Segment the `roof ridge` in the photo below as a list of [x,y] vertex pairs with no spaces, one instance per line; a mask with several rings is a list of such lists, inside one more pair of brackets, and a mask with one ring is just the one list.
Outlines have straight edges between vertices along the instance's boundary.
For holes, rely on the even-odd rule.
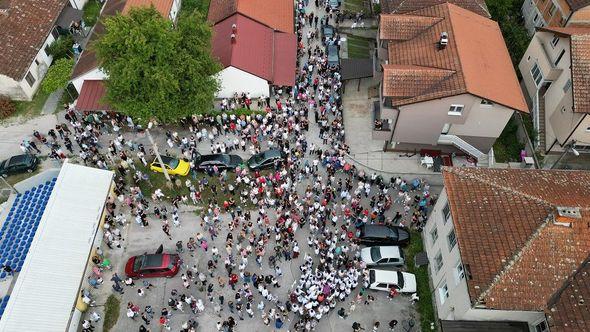
[[[461,53],[459,49],[459,42],[457,44],[455,31],[454,20],[450,15],[454,15],[450,9],[452,4],[447,2],[445,7],[448,13],[447,17],[448,17],[449,24],[452,34],[452,38],[449,38],[449,42],[454,44],[456,49],[457,56],[455,57],[458,63],[461,70],[462,75],[460,75],[462,81],[465,87],[465,92],[470,90],[468,86],[467,81],[465,77],[465,72],[461,58]],[[461,7],[456,6],[459,8]]]
[[590,254],[578,267],[578,268],[567,277],[562,284],[560,288],[552,294],[547,303],[548,308],[554,307],[563,293],[573,281],[582,271],[586,266],[586,265],[590,263]]
[[543,222],[527,240],[523,246],[518,250],[508,262],[496,276],[484,291],[481,292],[477,299],[477,302],[481,302],[490,292],[494,286],[495,286],[501,281],[502,277],[506,275],[511,269],[514,266],[518,263],[526,251],[530,248],[533,243],[539,236],[544,229],[550,224],[549,222],[554,219],[554,215],[550,212]]

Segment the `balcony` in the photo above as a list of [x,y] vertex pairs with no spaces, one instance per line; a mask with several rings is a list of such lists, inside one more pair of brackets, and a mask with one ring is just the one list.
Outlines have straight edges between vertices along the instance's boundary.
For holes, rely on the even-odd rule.
[[372,139],[377,140],[386,141],[391,139],[391,135],[392,129],[391,120],[382,118],[381,113],[381,106],[379,101],[373,101],[373,118]]

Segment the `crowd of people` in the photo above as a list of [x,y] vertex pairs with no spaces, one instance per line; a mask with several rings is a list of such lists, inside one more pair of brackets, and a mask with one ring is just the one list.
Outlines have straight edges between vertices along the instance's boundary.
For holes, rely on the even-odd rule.
[[[347,162],[342,99],[342,82],[338,67],[329,67],[323,45],[328,42],[339,46],[339,35],[329,40],[321,40],[318,25],[334,23],[337,17],[325,0],[298,0],[296,18],[299,69],[295,87],[275,87],[272,97],[253,100],[247,92],[222,100],[218,115],[197,115],[184,119],[178,129],[165,129],[165,154],[175,154],[191,163],[191,174],[185,178],[174,178],[174,186],[186,188],[188,193],[169,197],[166,188],[154,188],[147,173],[137,165],[148,166],[153,151],[141,143],[142,129],[129,117],[116,113],[94,113],[83,116],[72,109],[67,110],[65,120],[45,135],[35,131],[34,139],[22,141],[21,148],[28,153],[41,153],[38,143],[46,146],[50,157],[59,160],[66,159],[66,151],[88,166],[117,171],[113,196],[107,200],[107,216],[104,228],[104,242],[110,251],[122,250],[124,228],[134,221],[140,228],[160,227],[184,261],[179,277],[183,287],[171,290],[165,305],[147,304],[141,299],[155,287],[146,280],[140,284],[129,278],[120,278],[100,249],[93,258],[96,267],[89,278],[90,287],[101,287],[103,274],[110,273],[113,292],[134,294],[125,311],[128,318],[136,322],[140,332],[151,331],[154,323],[169,331],[175,313],[191,313],[190,318],[180,324],[183,332],[197,331],[200,315],[207,310],[217,316],[216,328],[220,331],[234,331],[243,319],[261,319],[264,325],[280,328],[289,321],[294,331],[312,331],[333,308],[343,320],[361,303],[370,304],[372,296],[367,294],[366,267],[360,258],[359,245],[353,241],[362,225],[376,223],[421,228],[425,222],[429,208],[436,200],[427,183],[419,179],[406,180],[399,177],[384,179],[376,174],[367,174]],[[195,157],[202,146],[209,146],[212,153],[240,152],[254,154],[267,149],[281,149],[288,158],[267,172],[251,171],[242,167],[229,171],[210,167],[204,175],[196,170]],[[181,210],[187,204],[203,206],[198,215],[198,229],[184,229],[185,238],[172,238],[171,227],[182,227]],[[282,284],[285,263],[299,265],[293,286]],[[93,331],[93,324],[102,317],[95,313],[83,322],[83,331]],[[261,111],[242,115],[231,113],[239,107]],[[195,257],[205,257],[206,266],[198,266]],[[217,247],[219,237],[225,237],[224,246]],[[358,322],[353,322],[354,331],[362,328]],[[378,331],[381,323],[375,322],[373,330]],[[152,193],[144,193],[146,185],[152,189]],[[397,321],[388,325],[393,330]],[[229,172],[236,175],[229,181]],[[86,294],[89,304],[92,296]]]

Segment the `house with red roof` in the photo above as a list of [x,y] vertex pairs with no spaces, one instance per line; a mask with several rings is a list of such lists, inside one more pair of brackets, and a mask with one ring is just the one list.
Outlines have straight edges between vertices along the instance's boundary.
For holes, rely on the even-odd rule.
[[223,69],[218,75],[221,87],[217,94],[218,98],[232,97],[236,93],[249,92],[252,97],[266,97],[270,95],[271,86],[291,86],[295,85],[297,45],[297,40],[294,32],[294,5],[292,0],[281,0],[273,2],[273,6],[269,6],[263,0],[212,0],[209,10],[208,19],[213,25],[212,52],[222,65]]

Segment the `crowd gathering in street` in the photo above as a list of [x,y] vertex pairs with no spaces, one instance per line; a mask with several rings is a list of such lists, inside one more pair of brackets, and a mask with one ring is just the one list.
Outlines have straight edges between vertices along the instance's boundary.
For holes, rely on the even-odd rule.
[[[117,113],[80,114],[73,109],[66,110],[66,122],[45,133],[34,132],[34,139],[24,141],[20,147],[27,153],[39,153],[46,148],[50,157],[59,160],[73,156],[85,165],[116,171],[115,196],[108,199],[103,247],[93,259],[97,269],[88,279],[90,292],[85,293],[86,302],[92,303],[92,288],[109,286],[115,292],[126,295],[126,317],[135,321],[139,331],[158,331],[158,325],[169,331],[176,312],[192,312],[191,318],[181,323],[181,332],[198,331],[200,313],[211,309],[219,319],[216,324],[218,331],[235,331],[243,319],[259,319],[269,327],[294,331],[313,331],[320,320],[334,311],[343,320],[360,305],[370,305],[374,298],[368,290],[368,270],[360,258],[359,245],[354,241],[361,225],[375,223],[403,226],[420,230],[436,197],[430,194],[429,185],[420,179],[384,178],[374,173],[367,173],[348,162],[343,118],[342,83],[338,68],[329,68],[319,32],[321,25],[335,22],[336,17],[325,0],[298,0],[296,8],[296,28],[298,40],[298,73],[295,87],[273,87],[274,96],[254,100],[246,93],[220,101],[220,114],[185,118],[179,128],[158,128],[166,137],[165,152],[191,162],[191,171],[188,177],[174,177],[175,186],[185,186],[190,194],[168,197],[166,188],[154,188],[152,193],[142,192],[141,183],[152,185],[148,174],[137,166],[149,166],[154,151],[125,133],[143,133],[131,118]],[[182,280],[183,289],[174,289],[166,295],[166,305],[146,303],[141,299],[153,286],[148,279],[134,280],[118,274],[112,268],[107,252],[121,249],[124,239],[124,228],[133,222],[142,228],[159,227],[166,247],[182,255],[183,267],[176,277]],[[204,173],[197,171],[194,163],[197,147],[210,146],[211,153],[228,153],[235,151],[251,155],[269,149],[281,149],[288,157],[268,171],[251,171],[245,165],[229,171],[212,167]],[[186,238],[174,238],[169,229],[182,226],[181,208],[191,204],[203,207],[195,217],[201,226],[197,229],[185,229]],[[367,327],[350,321],[353,331],[369,329],[376,331],[394,330],[397,320],[382,316],[383,321]],[[296,281],[293,285],[283,283],[282,261],[295,265]],[[83,320],[83,331],[93,331],[101,316],[95,313]],[[231,112],[238,108],[252,109],[253,114],[240,116]],[[310,232],[303,243],[295,237],[302,228]],[[219,248],[211,243],[220,236],[225,236],[225,246]],[[280,287],[289,288],[288,297],[282,298],[276,293]],[[194,264],[195,256],[205,257],[206,267]],[[232,296],[223,295],[222,289],[231,287]],[[337,34],[330,42],[339,45]],[[219,185],[212,184],[211,178],[217,178]],[[263,274],[262,266],[273,272]]]

